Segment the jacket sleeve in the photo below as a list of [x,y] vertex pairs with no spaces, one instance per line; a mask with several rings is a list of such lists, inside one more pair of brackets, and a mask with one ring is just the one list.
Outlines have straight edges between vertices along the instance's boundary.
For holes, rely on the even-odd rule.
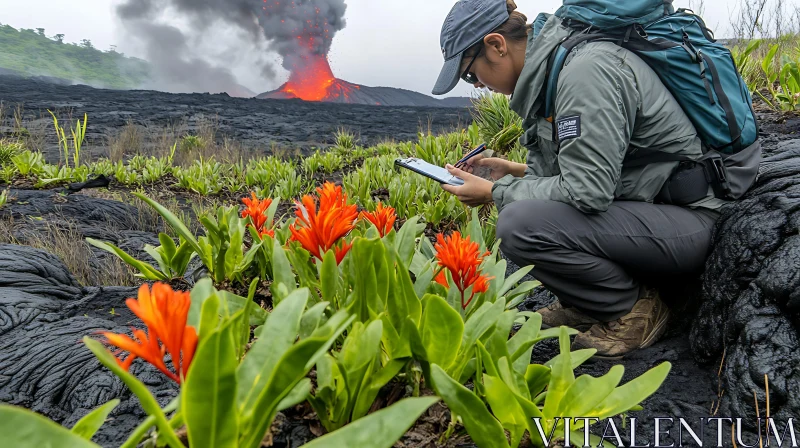
[[559,81],[556,104],[557,115],[552,125],[563,128],[557,132],[561,141],[557,159],[560,174],[548,177],[537,176],[529,169],[523,178],[505,177],[497,181],[492,190],[493,198],[499,209],[512,202],[527,199],[537,199],[558,201],[570,204],[585,213],[601,212],[606,210],[614,199],[622,168],[622,163],[628,148],[636,116],[639,98],[633,73],[623,60],[624,54],[595,48],[591,51],[576,54],[570,64],[563,69]]

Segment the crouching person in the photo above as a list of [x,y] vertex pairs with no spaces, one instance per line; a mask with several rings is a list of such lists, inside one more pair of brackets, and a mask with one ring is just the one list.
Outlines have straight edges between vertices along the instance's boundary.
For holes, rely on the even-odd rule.
[[[636,163],[629,157],[641,148],[696,160],[702,156],[701,142],[690,120],[652,69],[633,53],[611,42],[592,42],[577,46],[569,55],[559,77],[553,121],[539,116],[549,56],[571,30],[553,15],[530,26],[511,0],[461,0],[455,5],[443,27],[441,39],[446,62],[433,93],[442,94],[452,90],[460,78],[475,86],[511,95],[511,108],[524,118],[525,133],[521,140],[528,150],[527,165],[491,157],[474,157],[461,170],[448,165],[448,170],[465,181],[464,186],[441,186],[469,206],[494,202],[500,211],[497,232],[503,254],[519,266],[535,265],[531,274],[559,298],[557,302],[539,311],[546,326],[565,325],[583,331],[575,337],[574,346],[597,349],[599,356],[614,358],[654,343],[665,331],[670,312],[656,293],[643,285],[642,278],[700,275],[711,245],[712,228],[725,201],[717,198],[710,186],[689,204],[673,205],[657,200],[664,186],[679,167],[679,161]],[[490,169],[493,182],[471,174],[476,166]]]

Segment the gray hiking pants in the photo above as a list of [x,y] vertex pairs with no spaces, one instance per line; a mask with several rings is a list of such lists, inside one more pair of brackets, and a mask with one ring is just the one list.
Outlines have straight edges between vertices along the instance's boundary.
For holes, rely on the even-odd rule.
[[645,279],[696,276],[702,273],[706,258],[710,250],[712,231],[718,212],[701,209],[695,210],[676,206],[627,201],[614,202],[605,213],[586,214],[565,203],[541,200],[524,200],[511,203],[502,209],[497,224],[497,237],[501,239],[501,251],[520,267],[535,265],[531,274],[559,298],[563,306],[574,307],[588,315],[602,321],[610,321],[622,317],[630,311],[639,297],[641,281]]

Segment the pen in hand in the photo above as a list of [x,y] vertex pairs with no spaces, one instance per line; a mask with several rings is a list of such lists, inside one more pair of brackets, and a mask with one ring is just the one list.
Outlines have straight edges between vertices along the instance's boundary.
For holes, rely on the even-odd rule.
[[465,163],[470,159],[479,154],[483,152],[487,149],[486,144],[482,144],[471,151],[466,155],[454,164],[454,167],[461,169],[464,163]]

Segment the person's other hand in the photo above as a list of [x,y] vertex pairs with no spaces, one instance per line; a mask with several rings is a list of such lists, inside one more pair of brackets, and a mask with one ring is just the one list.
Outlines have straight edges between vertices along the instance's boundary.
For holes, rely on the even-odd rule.
[[447,163],[446,168],[450,174],[464,180],[464,185],[458,186],[443,184],[441,185],[442,189],[452,194],[456,195],[459,200],[466,205],[471,206],[476,206],[492,202],[492,182],[457,168]]
[[463,171],[473,174],[477,167],[486,168],[490,169],[490,175],[493,180],[498,180],[511,173],[511,163],[507,160],[495,157],[486,158],[481,153],[466,162],[464,166]]

